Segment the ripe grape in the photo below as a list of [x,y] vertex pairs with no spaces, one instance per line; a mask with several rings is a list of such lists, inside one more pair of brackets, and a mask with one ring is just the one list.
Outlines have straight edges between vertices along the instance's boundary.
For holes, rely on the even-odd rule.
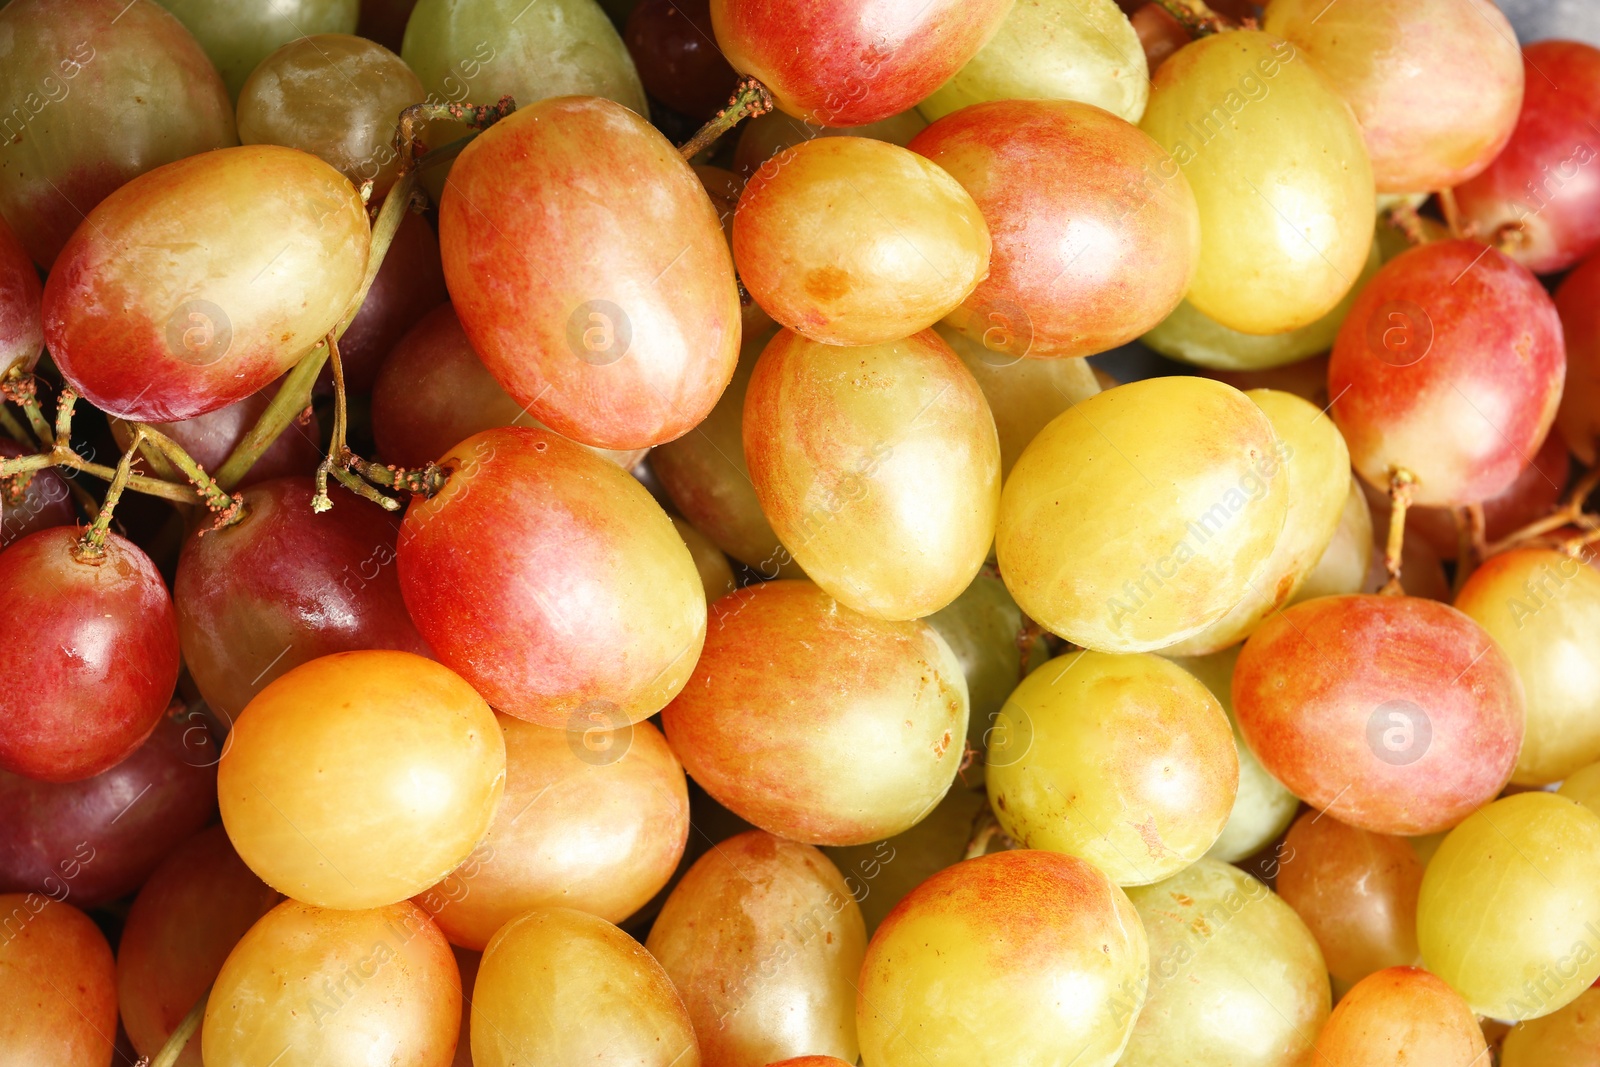
[[[361,307],[339,342],[342,368],[347,390],[354,395],[372,392],[382,364],[403,337],[434,309],[448,301],[439,244],[431,226],[422,216],[407,212],[401,222]],[[317,382],[318,390],[329,395],[333,389],[331,367],[325,367]]]
[[1600,1063],[1600,990],[1590,989],[1559,1011],[1534,1020],[1524,1021],[1509,1031],[1500,1050],[1499,1067],[1543,1067],[1550,1064],[1560,1064],[1564,1067],[1597,1067]]
[[1015,357],[1089,356],[1131,341],[1162,321],[1185,296],[1201,252],[1199,213],[1189,183],[1160,146],[1138,128],[1091,105],[1072,101],[1004,101],[976,105],[933,123],[910,146],[945,169],[973,195],[995,242],[988,275],[947,321],[990,349]]
[[[966,686],[959,662],[934,629],[924,623],[879,620],[854,612],[807,581],[776,581],[743,589],[718,601],[694,677],[662,714],[666,735],[687,771],[713,798],[753,824],[781,837],[812,844],[855,845],[903,832],[929,812],[949,788],[961,760],[968,713]],[[838,783],[847,778],[855,785],[842,792]]]
[[687,547],[694,562],[709,606],[723,596],[734,591],[738,587],[732,568],[726,556],[702,534],[679,516],[669,516],[676,531]]
[[333,328],[358,290],[364,272],[370,235],[365,209],[352,186],[334,169],[307,153],[277,146],[255,145],[210,152],[166,165],[131,181],[99,203],[61,251],[44,289],[46,344],[67,382],[96,406],[122,418],[156,421],[187,419],[241,400],[275,380]]
[[1600,954],[1596,944],[1600,922],[1600,815],[1568,798],[1538,791],[1505,797],[1471,814],[1445,838],[1424,873],[1418,904],[1418,937],[1424,965],[1463,995],[1476,1013],[1513,1021],[1549,1015],[1575,999],[1600,976]]
[[453,447],[439,462],[452,474],[441,493],[412,502],[401,532],[398,560],[401,589],[410,615],[440,661],[458,671],[501,712],[548,726],[568,727],[575,718],[597,712],[630,724],[657,713],[687,682],[705,638],[707,604],[692,558],[665,514],[638,482],[616,467],[545,429],[505,428],[481,432]]
[[1566,381],[1557,417],[1561,435],[1574,454],[1586,465],[1594,465],[1597,458],[1596,444],[1600,442],[1600,255],[1587,260],[1565,278],[1555,293],[1555,303],[1562,322],[1567,355]]
[[1261,31],[1244,30],[1205,37],[1185,47],[1158,69],[1141,127],[1175,158],[1177,167],[1160,170],[1160,178],[1171,181],[1180,167],[1198,202],[1202,232],[1229,237],[1204,243],[1188,299],[1196,309],[1228,328],[1251,334],[1276,334],[1311,324],[1335,308],[1354,284],[1370,251],[1375,198],[1371,167],[1356,118],[1308,58],[1289,43]]
[[1316,1039],[1316,1062],[1335,1067],[1380,1067],[1413,1062],[1438,1067],[1475,1067],[1488,1061],[1483,1029],[1462,997],[1437,977],[1419,968],[1401,965],[1372,974],[1346,993]]
[[851,1061],[858,1055],[854,996],[867,941],[861,913],[843,877],[820,851],[755,830],[723,842],[696,862],[668,898],[652,928],[645,947],[661,964],[682,998],[699,1039],[701,1059],[711,1064],[762,1064],[798,1053],[826,1052]]
[[[28,535],[53,526],[75,525],[79,519],[68,483],[56,470],[44,469],[33,473],[19,493],[13,494],[0,488],[0,550]],[[30,450],[6,437],[0,437],[0,460],[10,459],[29,454]]]
[[291,900],[281,903],[252,926],[228,955],[208,998],[202,1032],[202,1054],[206,1063],[272,1064],[276,1067],[307,1067],[370,1060],[376,1048],[395,1062],[422,1067],[449,1067],[457,1040],[462,1003],[458,973],[448,944],[423,911],[407,901],[367,910],[331,910]]
[[1364,590],[1370,565],[1374,557],[1374,535],[1372,514],[1361,484],[1352,474],[1336,531],[1324,552],[1291,599],[1291,604],[1326,596],[1358,593]]
[[1143,885],[1161,880],[1199,859],[1212,847],[1228,821],[1238,788],[1239,765],[1227,717],[1217,699],[1192,675],[1167,660],[1145,654],[1120,656],[1078,651],[1047,663],[1021,683],[999,712],[990,741],[985,784],[1000,824],[1022,847],[1051,849],[1088,859],[1119,885]]
[[744,450],[760,507],[781,540],[810,578],[846,606],[881,619],[905,620],[923,617],[951,603],[978,573],[993,540],[1000,493],[1000,454],[994,422],[977,380],[931,330],[874,346],[850,347],[822,344],[786,329],[770,342],[753,370],[746,397],[743,424]]
[[732,264],[718,218],[698,178],[666,138],[629,110],[602,98],[565,98],[526,105],[476,138],[456,159],[440,208],[440,240],[447,282],[460,320],[485,365],[515,399],[555,431],[583,443],[618,449],[650,446],[680,437],[706,416],[730,378],[739,351],[740,315]]
[[1425,506],[1456,506],[1483,501],[1504,491],[1531,461],[1554,420],[1566,369],[1561,324],[1554,305],[1535,277],[1499,252],[1465,240],[1420,245],[1387,264],[1360,295],[1340,331],[1328,369],[1332,413],[1349,446],[1356,469],[1369,484],[1386,490],[1396,469],[1415,475],[1414,501]]
[[94,922],[75,907],[33,894],[0,894],[0,1002],[9,1008],[0,1019],[0,1061],[33,1067],[103,1067],[112,1061],[117,1007],[113,957],[106,939]]
[[1244,645],[1233,678],[1234,707],[1242,733],[1265,769],[1302,799],[1352,825],[1379,833],[1417,835],[1449,828],[1495,796],[1509,779],[1525,729],[1522,687],[1508,658],[1477,623],[1447,605],[1415,597],[1352,595],[1305,601],[1266,620]]
[[[1567,446],[1560,433],[1552,430],[1532,459],[1505,490],[1483,502],[1485,537],[1492,544],[1509,537],[1523,527],[1550,514],[1559,504],[1569,480],[1571,464]],[[1459,549],[1460,533],[1454,512],[1447,508],[1414,507],[1407,511],[1406,534],[1418,534],[1441,560],[1456,560]],[[1368,488],[1369,502],[1385,526],[1391,505],[1387,494]]]
[[752,177],[766,162],[786,149],[805,141],[820,137],[848,136],[870,138],[905,147],[929,124],[915,107],[874,123],[846,128],[815,125],[779,111],[774,111],[747,121],[742,127],[733,158],[733,170],[746,179]]
[[709,0],[640,0],[629,14],[623,29],[623,39],[638,69],[640,80],[652,96],[691,118],[704,122],[727,103],[739,78],[715,45],[710,18]]
[[1138,123],[1149,95],[1149,74],[1137,34],[1113,0],[1048,0],[1016,4],[992,39],[951,78],[917,105],[919,110],[933,121],[971,105],[999,100],[1073,100],[1097,106],[1129,122]]
[[36,269],[27,251],[5,220],[0,217],[0,374],[16,366],[31,368],[39,356],[43,345],[43,330],[41,314],[42,288]]
[[830,1056],[803,1056],[784,1060],[767,1066],[769,1067],[855,1067],[843,1060]]
[[1164,1067],[1179,1062],[1230,1067],[1294,1067],[1314,1060],[1305,1058],[1316,1032],[1329,1013],[1331,989],[1316,941],[1293,911],[1267,887],[1235,867],[1204,858],[1166,881],[1128,891],[1148,937],[1151,975],[1148,995],[1120,1067]]
[[237,101],[250,73],[280,46],[312,35],[353,34],[357,26],[359,0],[276,0],[264,7],[241,6],[226,0],[160,0],[161,5],[177,16],[201,44],[225,82],[230,96]]
[[1076,404],[1041,431],[1016,463],[1003,491],[996,541],[1000,570],[1022,610],[1055,634],[1084,647],[1107,652],[1151,652],[1200,633],[1242,601],[1275,546],[1286,520],[1289,489],[1271,422],[1248,397],[1229,386],[1201,378],[1166,377],[1116,387]]
[[[118,1000],[122,1023],[137,1051],[153,1058],[197,1000],[211,986],[232,948],[253,924],[283,898],[254,875],[234,851],[221,825],[203,831],[173,850],[146,883],[129,910],[119,943],[116,966]],[[201,1067],[199,1034],[188,1042],[177,1063],[179,1067]]]
[[58,525],[27,536],[0,552],[0,617],[11,622],[0,630],[0,661],[5,663],[10,684],[0,687],[0,769],[43,781],[70,782],[102,773],[133,754],[156,727],[173,693],[180,669],[178,635],[171,598],[153,562],[141,549],[113,533],[108,533],[102,556],[79,556],[79,528]]
[[376,908],[398,902],[433,885],[465,859],[489,827],[504,788],[506,761],[502,735],[487,705],[463,680],[442,666],[407,652],[363,651],[327,655],[288,672],[261,691],[235,723],[217,773],[222,820],[238,853],[261,879],[288,896],[319,907]]
[[1074,1067],[1109,1067],[1118,1061],[1143,1003],[1149,969],[1144,928],[1127,895],[1093,865],[1069,855],[1027,850],[996,853],[960,863],[929,879],[900,902],[869,942],[856,1005],[858,1033],[865,1067],[915,1067],[929,1063],[1074,1063]]
[[499,927],[532,907],[569,906],[617,923],[632,915],[667,883],[682,856],[689,829],[689,799],[683,771],[658,729],[647,721],[628,726],[598,715],[562,731],[501,715],[497,719],[506,749],[506,784],[493,821],[467,861],[415,898],[454,944],[481,951]]
[[564,908],[535,908],[506,924],[493,938],[483,954],[473,991],[471,1035],[472,1061],[477,1067],[519,1067],[524,1064],[567,1064],[604,1062],[637,1064],[641,1067],[700,1067],[701,1059],[690,1018],[665,971],[643,947],[614,926],[594,916]]

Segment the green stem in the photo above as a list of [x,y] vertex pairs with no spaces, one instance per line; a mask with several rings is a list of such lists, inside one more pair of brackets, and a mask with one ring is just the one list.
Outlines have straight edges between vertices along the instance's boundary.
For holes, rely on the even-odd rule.
[[336,463],[347,450],[347,430],[348,424],[346,391],[341,359],[336,339],[330,334],[327,346],[335,393],[335,415],[328,453],[316,470],[316,490],[312,504],[313,511],[319,513],[329,510],[333,505],[327,493],[328,475],[336,470]]
[[35,435],[42,444],[49,446],[55,442],[49,422],[45,419],[37,397],[37,379],[23,371],[20,366],[13,366],[0,381],[0,396],[18,405],[23,411]]
[[772,95],[760,81],[752,77],[745,77],[738,83],[727,106],[710,120],[686,143],[678,150],[686,162],[714,145],[721,136],[735,127],[745,118],[763,115],[772,111],[775,105]]
[[0,404],[0,429],[9,437],[19,443],[29,447],[36,447],[36,442],[6,407]]
[[1153,0],[1164,10],[1183,26],[1195,38],[1212,35],[1216,33],[1239,28],[1229,20],[1214,11],[1202,0]]
[[462,123],[480,132],[515,111],[516,105],[512,97],[507,94],[491,105],[477,105],[465,103],[449,103],[441,104],[419,103],[405,108],[400,114],[395,145],[402,158],[401,170],[409,173],[417,164],[417,160],[425,156],[429,150],[417,137],[417,125],[434,119],[447,119]]
[[204,470],[175,440],[145,424],[132,422],[131,427],[136,435],[140,435],[185,477],[190,481],[208,510],[218,513],[218,526],[228,525],[237,519],[243,499],[237,494],[230,494],[221,488]]
[[343,465],[367,481],[380,487],[430,497],[441,491],[448,479],[448,473],[434,463],[422,468],[405,468],[374,463],[346,450]]
[[143,439],[143,429],[136,426],[133,433],[133,440],[122,456],[111,481],[99,514],[79,541],[76,553],[78,559],[97,559],[103,556],[113,512],[132,475],[131,468]]

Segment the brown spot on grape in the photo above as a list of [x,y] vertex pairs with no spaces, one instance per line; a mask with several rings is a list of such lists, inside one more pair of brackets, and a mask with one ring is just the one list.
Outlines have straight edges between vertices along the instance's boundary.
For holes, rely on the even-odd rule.
[[820,301],[827,302],[835,301],[849,293],[852,287],[848,272],[835,266],[826,266],[807,273],[804,286],[807,294]]

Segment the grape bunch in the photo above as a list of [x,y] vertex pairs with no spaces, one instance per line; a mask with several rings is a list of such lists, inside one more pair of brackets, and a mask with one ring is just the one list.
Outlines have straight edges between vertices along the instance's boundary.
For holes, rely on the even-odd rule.
[[1600,559],[1600,91],[1600,23],[1551,0],[1087,0],[0,0],[0,1065],[54,1067],[1600,1067]]

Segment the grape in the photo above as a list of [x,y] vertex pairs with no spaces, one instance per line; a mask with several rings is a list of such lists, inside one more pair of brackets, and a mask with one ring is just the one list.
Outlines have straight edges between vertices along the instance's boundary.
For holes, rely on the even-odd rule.
[[41,315],[42,287],[35,267],[27,251],[4,219],[0,217],[0,374],[15,366],[31,367],[38,358],[43,346],[43,329]]
[[237,104],[238,131],[242,144],[273,144],[296,148],[318,156],[358,186],[372,180],[372,198],[381,199],[395,182],[401,160],[393,145],[401,111],[424,100],[423,84],[398,56],[375,42],[342,33],[322,33],[315,36],[298,36],[263,59],[244,83]]
[[357,34],[379,43],[393,51],[399,52],[406,23],[417,0],[361,0]]
[[[452,307],[447,304],[434,308],[395,344],[380,368],[372,388],[372,423],[379,452],[386,461],[409,467],[424,466],[444,455],[452,446],[481,431],[506,426],[543,426],[510,397],[483,365],[466,336]],[[647,449],[615,451],[582,446],[627,470],[641,459]]]
[[1425,506],[1456,506],[1485,500],[1505,491],[1538,450],[1555,417],[1565,371],[1561,324],[1554,305],[1535,277],[1500,253],[1466,240],[1421,245],[1387,264],[1363,290],[1342,327],[1328,368],[1332,413],[1348,443],[1355,468],[1369,484],[1384,490],[1397,468],[1415,475],[1414,501]]
[[370,234],[365,209],[351,185],[326,163],[294,149],[262,145],[216,151],[172,163],[133,180],[99,203],[62,250],[43,290],[47,346],[68,383],[103,411],[129,419],[167,421],[191,418],[241,400],[272,382],[333,328],[355,295],[364,274]]
[[1151,652],[1200,633],[1240,602],[1272,552],[1285,523],[1289,493],[1270,420],[1245,395],[1221,383],[1185,376],[1133,382],[1090,397],[1061,414],[1034,438],[1013,469],[1002,496],[996,546],[1002,576],[1023,611],[1057,635],[1084,647],[1107,652]]
[[[56,470],[44,469],[34,473],[18,494],[0,488],[0,550],[28,535],[53,526],[76,525],[78,518],[68,483]],[[28,454],[30,450],[5,437],[0,437],[0,460],[11,459]]]
[[1503,798],[1470,815],[1446,837],[1424,873],[1418,904],[1418,936],[1424,964],[1466,998],[1473,1011],[1509,1021],[1546,1016],[1575,999],[1600,976],[1595,930],[1600,927],[1600,815],[1568,798],[1537,791]]
[[[1206,37],[1182,49],[1158,69],[1141,127],[1171,153],[1194,190],[1203,232],[1229,236],[1204,243],[1188,301],[1198,310],[1230,329],[1253,334],[1278,334],[1311,324],[1335,308],[1355,283],[1369,254],[1375,200],[1371,167],[1355,117],[1308,58],[1289,43],[1261,31],[1245,30]],[[1171,167],[1159,171],[1157,181],[1176,180]]]
[[[360,309],[339,342],[342,368],[347,389],[354,395],[373,391],[381,365],[404,336],[434,309],[449,301],[437,237],[425,218],[408,212],[403,218]],[[318,379],[318,390],[330,395],[333,387],[331,367],[325,367]]]
[[1331,349],[1341,326],[1362,289],[1384,263],[1378,245],[1375,241],[1360,275],[1336,307],[1312,323],[1285,332],[1263,335],[1238,332],[1213,320],[1184,300],[1169,316],[1139,339],[1144,345],[1175,360],[1215,370],[1234,371],[1266,370],[1286,366]]
[[409,613],[439,659],[459,672],[500,711],[547,726],[570,727],[575,719],[599,713],[626,725],[658,712],[688,681],[706,635],[705,594],[691,556],[655,500],[629,475],[547,430],[504,428],[481,432],[453,447],[439,462],[451,475],[443,490],[431,499],[414,499],[401,532],[398,559],[400,585]]
[[6,934],[0,941],[0,1001],[9,1009],[0,1020],[0,1061],[29,1067],[104,1067],[112,1061],[117,1008],[113,958],[105,937],[89,918],[73,906],[30,893],[0,895],[0,926]]
[[1316,1040],[1316,1062],[1335,1067],[1379,1067],[1412,1062],[1438,1067],[1474,1067],[1489,1062],[1483,1031],[1463,998],[1439,978],[1419,968],[1404,966],[1380,971],[1363,980],[1343,997]]
[[705,121],[727,103],[738,79],[715,45],[710,19],[709,0],[641,0],[628,15],[622,36],[638,69],[640,80],[652,96],[693,119]]
[[774,111],[747,121],[742,128],[733,159],[733,169],[746,179],[750,178],[770,159],[786,149],[805,141],[820,137],[846,136],[872,138],[905,147],[929,122],[914,108],[873,123],[847,128],[821,126],[808,123],[779,111]]
[[131,755],[156,727],[171,697],[180,671],[178,635],[172,602],[154,564],[142,550],[112,532],[107,535],[103,556],[79,558],[77,526],[56,526],[28,535],[0,552],[0,620],[0,662],[5,663],[9,685],[0,686],[0,769],[43,781],[70,782],[102,773]]
[[242,518],[233,525],[192,534],[183,545],[174,585],[179,633],[190,674],[209,706],[231,723],[266,685],[299,665],[334,652],[389,648],[426,656],[430,651],[405,612],[395,567],[397,521],[368,501],[342,496],[333,511],[318,516],[311,508],[315,487],[309,476],[268,481],[243,491]]
[[[555,431],[584,443],[615,449],[645,447],[680,437],[707,415],[730,378],[738,354],[740,315],[732,264],[717,216],[698,178],[663,136],[625,108],[600,98],[565,98],[526,105],[479,136],[457,158],[440,209],[440,234],[445,273],[460,321],[484,363],[510,394]],[[543,249],[537,259],[526,259],[528,247]]]
[[1288,1067],[1319,1062],[1306,1056],[1317,1029],[1328,1016],[1330,1000],[1328,978],[1316,942],[1294,912],[1268,888],[1235,867],[1205,858],[1168,880],[1128,892],[1148,937],[1151,975],[1148,996],[1119,1067],[1164,1067],[1181,1061],[1202,1067]]
[[[995,243],[988,276],[947,321],[991,350],[1014,357],[1088,356],[1127,343],[1160,322],[1180,302],[1193,277],[1200,250],[1199,215],[1188,183],[1160,146],[1137,128],[1091,105],[1070,101],[1000,101],[973,106],[937,122],[917,136],[910,146],[950,172],[976,200]],[[1163,167],[1173,170],[1170,179],[1157,178]]]
[[931,327],[968,297],[990,268],[990,235],[979,206],[953,176],[915,151],[863,137],[821,137],[804,141],[777,154],[754,173],[738,205],[733,232],[733,252],[740,276],[755,301],[778,322],[820,342],[837,345],[870,345],[892,341]]
[[559,730],[498,715],[506,751],[506,787],[493,824],[466,862],[416,899],[454,944],[481,951],[500,926],[533,907],[572,907],[614,922],[624,921],[666,884],[683,853],[689,828],[689,801],[683,771],[658,729],[648,722],[627,726],[597,717],[571,729]]
[[1315,405],[1286,392],[1260,388],[1245,394],[1264,411],[1272,425],[1289,482],[1289,504],[1284,525],[1270,557],[1249,583],[1247,596],[1227,614],[1201,633],[1171,647],[1168,652],[1175,655],[1202,655],[1236,644],[1256,629],[1264,619],[1286,605],[1323,555],[1338,529],[1350,487],[1349,452],[1337,428]]
[[297,1067],[370,1061],[374,1053],[416,1067],[450,1067],[462,1008],[458,973],[448,944],[423,911],[406,901],[367,910],[330,910],[291,900],[278,905],[250,928],[229,954],[209,995],[202,1032],[202,1052],[205,1062]]
[[902,900],[872,938],[862,970],[857,1003],[857,1025],[865,1067],[914,1067],[927,1064],[1073,1063],[1074,1067],[1108,1067],[1118,1061],[1143,1002],[1148,973],[1146,935],[1129,898],[1094,866],[1074,857],[1039,851],[1011,851],[968,860],[933,876]]
[[1595,1067],[1600,1064],[1600,990],[1590,989],[1558,1011],[1540,1018],[1519,1023],[1506,1035],[1498,1062],[1503,1067],[1543,1067],[1550,1064],[1560,1064],[1564,1067]]
[[877,346],[847,347],[823,344],[786,330],[769,343],[753,370],[745,402],[742,439],[751,477],[763,513],[806,574],[847,607],[875,617],[902,621],[927,615],[951,603],[978,573],[993,540],[1000,493],[1000,455],[994,422],[977,381],[931,330]]
[[961,760],[969,707],[960,665],[937,632],[925,623],[884,621],[857,614],[808,582],[778,581],[746,588],[719,601],[693,679],[663,712],[664,731],[687,771],[713,798],[753,824],[781,837],[810,844],[856,845],[900,833],[924,817],[947,791]]
[[[118,948],[117,985],[121,1019],[137,1051],[153,1058],[199,997],[208,990],[235,944],[281,897],[256,878],[234,851],[222,826],[212,826],[176,848],[150,878],[128,912]],[[178,1061],[179,1067],[200,1067],[200,1040],[192,1037]]]
[[936,330],[976,378],[991,410],[999,437],[1002,479],[1007,476],[1024,449],[1049,422],[1072,405],[1102,391],[1088,362],[1074,359],[1020,359],[1008,354],[1003,345],[993,350],[942,324]]
[[1379,193],[1415,193],[1453,187],[1485,170],[1510,140],[1522,99],[1524,76],[1513,30],[1493,0],[1424,0],[1401,5],[1382,0],[1344,0],[1335,11],[1322,0],[1273,0],[1261,28],[1290,41],[1351,106],[1363,132]]
[[647,1067],[699,1067],[701,1060],[689,1016],[663,968],[638,943],[602,919],[565,908],[535,908],[506,924],[493,938],[482,956],[471,1009],[472,1059],[476,1067],[520,1067],[524,1064],[626,1063]]
[[[1560,503],[1571,472],[1570,455],[1560,433],[1551,432],[1532,459],[1505,490],[1483,502],[1486,540],[1492,544],[1510,536],[1523,527],[1551,513]],[[1419,535],[1441,560],[1456,560],[1459,549],[1459,532],[1454,511],[1447,508],[1414,507],[1407,511],[1406,533]],[[1391,505],[1387,494],[1371,490],[1369,503],[1380,515],[1385,526]]]
[[1567,369],[1564,390],[1557,416],[1560,434],[1572,451],[1586,465],[1594,465],[1597,458],[1596,446],[1600,439],[1600,255],[1587,260],[1565,278],[1555,292],[1555,303],[1562,322],[1567,356]]
[[855,1067],[833,1056],[803,1056],[784,1060],[780,1062],[768,1065],[768,1067]]
[[1425,866],[1404,838],[1365,831],[1340,822],[1326,813],[1305,813],[1293,824],[1285,841],[1276,889],[1312,930],[1320,945],[1331,975],[1348,987],[1385,968],[1413,964],[1418,958],[1416,927],[1417,898]]
[[765,578],[800,578],[804,573],[778,540],[761,508],[745,456],[742,433],[744,406],[752,369],[770,335],[747,336],[739,362],[729,386],[707,418],[685,436],[652,449],[648,463],[676,508],[717,546]]
[[1300,798],[1354,826],[1379,833],[1417,835],[1449,828],[1498,794],[1510,776],[1525,728],[1522,689],[1511,663],[1489,635],[1467,616],[1445,605],[1415,597],[1353,595],[1326,597],[1298,604],[1268,619],[1243,646],[1233,679],[1234,709],[1243,735],[1264,768]]
[[675,529],[687,547],[695,564],[709,606],[723,596],[734,591],[737,587],[732,568],[724,554],[689,523],[677,516],[669,516]]
[[1081,4],[1074,0],[1026,0],[1014,7],[990,42],[945,83],[917,106],[932,121],[971,105],[1000,100],[1072,100],[1094,105],[1136,124],[1144,111],[1149,89],[1148,72],[1136,32],[1112,0],[1092,0]]
[[[183,26],[154,3],[127,4],[126,0],[14,0],[0,15],[0,30],[7,42],[7,60],[0,72],[0,98],[12,104],[3,121],[5,164],[0,170],[0,213],[36,263],[48,268],[86,213],[130,179],[176,159],[237,144],[228,94],[204,52]],[[202,206],[190,201],[179,217],[191,218]]]
[[991,802],[1004,830],[1024,848],[1047,848],[1088,859],[1119,885],[1143,885],[1162,880],[1199,859],[1213,846],[1228,821],[1238,789],[1239,765],[1228,720],[1219,702],[1196,678],[1173,663],[1154,656],[1076,652],[1047,663],[1022,682],[999,713],[990,740],[986,781]]
[[1512,782],[1536,787],[1558,781],[1600,758],[1600,574],[1580,560],[1552,550],[1527,548],[1493,556],[1472,574],[1456,598],[1456,607],[1479,623],[1504,651],[1521,680],[1526,696],[1527,726]]
[[240,5],[227,0],[159,0],[160,4],[179,18],[204,48],[226,84],[229,95],[237,101],[250,74],[278,47],[314,35],[353,34],[357,27],[359,0],[276,0],[264,6]]
[[1600,50],[1580,42],[1553,40],[1531,44],[1523,50],[1526,90],[1512,139],[1484,172],[1456,189],[1463,220],[1487,240],[1505,240],[1507,255],[1539,274],[1558,272],[1580,261],[1600,245],[1600,180],[1594,173],[1593,127],[1600,116]]
[[1230,720],[1239,768],[1238,788],[1228,821],[1205,856],[1225,862],[1237,862],[1257,852],[1283,833],[1299,808],[1299,800],[1266,772],[1242,738],[1232,708],[1231,681],[1239,650],[1235,647],[1203,657],[1173,658],[1174,662],[1200,680],[1217,700]]
[[758,78],[771,91],[779,108],[790,115],[819,125],[848,127],[877,122],[913,107],[948,80],[993,37],[1012,7],[1012,0],[932,0],[912,6],[895,0],[828,0],[711,0],[711,17],[718,45],[735,70]]
[[489,826],[505,784],[505,746],[489,707],[456,674],[422,657],[392,650],[338,653],[303,664],[274,681],[254,698],[234,726],[217,772],[222,821],[237,852],[263,881],[289,896],[320,907],[376,908],[402,900],[429,887],[464,860]]
[[860,909],[840,872],[815,847],[784,841],[758,829],[723,842],[696,863],[666,901],[645,946],[661,964],[683,999],[706,1062],[763,1064],[799,1053],[827,1052],[853,1062],[858,1052],[855,1011],[856,986],[867,941]]
[[[218,469],[268,408],[284,380],[280,379],[244,399],[202,415],[181,421],[151,423],[153,427],[175,441],[209,473]],[[293,475],[311,475],[322,458],[318,423],[314,412],[301,424],[299,419],[266,449],[241,480],[242,487]],[[112,420],[112,430],[122,448],[131,445],[131,432],[122,420]]]
[[88,908],[98,906],[134,891],[177,844],[206,825],[216,811],[215,771],[216,749],[203,725],[187,716],[164,716],[146,742],[116,766],[93,777],[70,783],[44,783],[0,771],[0,890],[32,891]]

